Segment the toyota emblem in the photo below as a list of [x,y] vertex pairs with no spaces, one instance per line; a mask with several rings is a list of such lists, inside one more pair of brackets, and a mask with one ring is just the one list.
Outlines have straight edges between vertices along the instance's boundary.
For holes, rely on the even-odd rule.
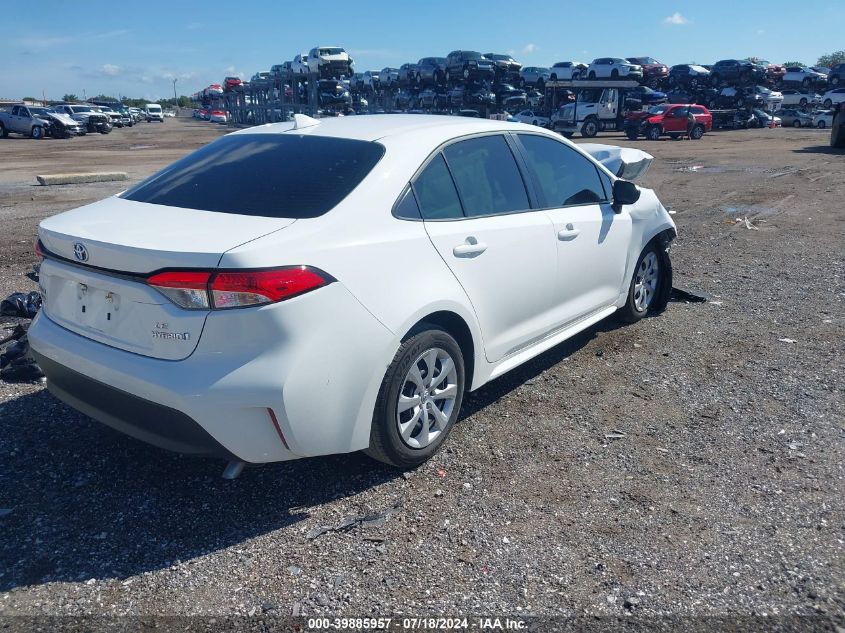
[[88,260],[89,256],[87,249],[82,243],[76,242],[73,246],[74,255],[77,260],[81,262],[85,262]]

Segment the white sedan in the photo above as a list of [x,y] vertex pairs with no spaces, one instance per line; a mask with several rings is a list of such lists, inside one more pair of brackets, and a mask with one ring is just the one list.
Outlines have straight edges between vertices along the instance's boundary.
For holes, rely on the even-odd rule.
[[672,285],[668,247],[677,230],[654,192],[616,177],[617,172],[632,176],[651,160],[642,151],[599,146],[603,164],[555,133],[521,124],[469,118],[417,115],[315,119],[296,114],[295,121],[246,129],[220,138],[117,196],[42,220],[37,234],[45,305],[28,330],[31,347],[54,395],[89,416],[139,439],[172,450],[221,456],[231,461],[224,474],[235,477],[245,462],[259,463],[362,450],[377,459],[406,469],[424,462],[442,445],[457,419],[465,395],[612,314],[631,323],[664,308]]
[[819,111],[814,115],[813,120],[813,126],[822,129],[831,127],[833,123],[834,111],[832,110],[828,110],[824,111]]
[[822,104],[825,109],[830,109],[835,105],[845,102],[845,88],[837,88],[825,92],[822,98]]
[[522,123],[543,127],[547,127],[550,121],[549,117],[535,112],[531,110],[524,110],[512,116],[512,120]]

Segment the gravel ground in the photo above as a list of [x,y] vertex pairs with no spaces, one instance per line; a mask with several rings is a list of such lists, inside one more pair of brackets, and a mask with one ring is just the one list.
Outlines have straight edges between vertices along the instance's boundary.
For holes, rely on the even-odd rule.
[[[223,481],[218,461],[173,455],[119,435],[62,405],[38,385],[0,385],[0,615],[200,615],[221,617],[278,614],[369,616],[491,614],[625,618],[629,622],[711,622],[767,615],[770,628],[845,627],[845,523],[843,375],[845,161],[826,147],[827,136],[814,130],[783,129],[713,133],[701,141],[640,142],[657,159],[646,182],[676,214],[680,236],[673,249],[676,285],[708,294],[708,303],[672,302],[664,314],[625,328],[607,320],[469,396],[446,449],[417,471],[403,474],[354,454],[250,468],[236,481]],[[142,125],[92,139],[0,142],[1,293],[30,289],[31,245],[38,219],[124,189],[125,183],[42,188],[31,186],[35,174],[60,171],[74,165],[126,170],[136,180],[222,133],[219,128],[171,119],[163,126]]]

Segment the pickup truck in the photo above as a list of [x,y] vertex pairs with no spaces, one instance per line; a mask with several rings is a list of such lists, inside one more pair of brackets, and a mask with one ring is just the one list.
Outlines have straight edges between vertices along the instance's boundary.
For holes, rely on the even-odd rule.
[[51,127],[50,121],[45,117],[34,116],[26,105],[14,105],[8,112],[0,111],[0,137],[5,138],[11,133],[23,134],[34,139],[40,139],[49,134]]
[[107,134],[111,132],[112,126],[108,116],[87,104],[61,104],[53,107],[57,112],[66,114],[76,121],[85,128],[87,132],[98,132],[102,134]]

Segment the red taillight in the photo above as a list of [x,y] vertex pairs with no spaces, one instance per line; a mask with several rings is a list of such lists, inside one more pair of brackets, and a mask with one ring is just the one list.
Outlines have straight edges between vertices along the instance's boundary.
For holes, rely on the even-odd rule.
[[43,246],[39,238],[37,238],[34,247],[35,252],[36,256],[40,259],[44,259],[45,257]]
[[296,296],[325,285],[329,280],[306,266],[295,267],[265,271],[237,271],[216,273],[211,284],[214,308],[221,309],[277,302]]
[[220,272],[198,271],[171,271],[155,274],[147,279],[147,283],[169,298],[175,304],[186,309],[224,309],[253,306],[278,302],[304,293],[330,283],[333,279],[305,266],[299,266],[265,271],[224,271]]

